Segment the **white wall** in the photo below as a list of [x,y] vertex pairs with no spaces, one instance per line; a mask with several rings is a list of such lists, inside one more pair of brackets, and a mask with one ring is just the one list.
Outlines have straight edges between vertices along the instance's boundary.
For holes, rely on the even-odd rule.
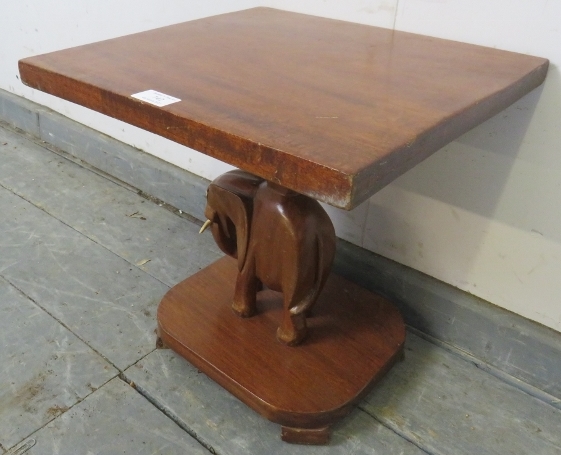
[[414,32],[546,57],[551,60],[551,68],[545,84],[502,113],[458,139],[394,182],[352,212],[329,209],[340,237],[414,268],[561,332],[561,79],[558,66],[561,62],[561,2],[544,0],[348,0],[193,1],[98,1],[59,0],[55,2],[36,0],[4,2],[0,10],[0,87],[50,107],[66,115],[202,176],[212,178],[229,168],[221,163],[135,128],[24,87],[17,78],[17,59],[28,56],[205,16],[256,6],[267,6]]

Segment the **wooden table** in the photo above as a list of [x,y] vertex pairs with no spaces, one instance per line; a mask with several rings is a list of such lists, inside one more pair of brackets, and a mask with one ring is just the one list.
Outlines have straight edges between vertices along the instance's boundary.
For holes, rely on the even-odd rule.
[[[543,82],[549,63],[545,59],[396,31],[263,8],[258,8],[194,21],[21,60],[20,75],[25,84],[124,121],[190,147],[251,173],[220,178],[210,187],[209,198],[226,190],[233,180],[247,182],[246,189],[266,201],[280,199],[273,210],[284,214],[289,200],[300,200],[294,210],[301,213],[287,231],[289,235],[316,233],[313,241],[286,249],[298,268],[307,256],[332,256],[334,241],[331,224],[314,208],[317,200],[349,210],[453,139],[505,108]],[[294,316],[297,308],[279,304],[281,295],[269,275],[280,271],[273,266],[242,285],[256,293],[264,282],[270,288],[257,293],[258,315],[241,320],[228,307],[237,294],[243,267],[227,256],[172,288],[161,302],[158,315],[160,342],[172,348],[258,412],[283,426],[283,439],[290,442],[326,443],[333,423],[348,413],[403,353],[404,323],[391,303],[331,274],[311,314],[297,315],[304,328],[293,348],[277,341],[273,334],[281,319]],[[131,96],[151,89],[179,100],[160,107]],[[283,220],[261,214],[252,218],[252,229],[263,217],[272,219],[260,230],[276,230]],[[285,247],[273,242],[265,246],[264,233],[254,248],[274,252]],[[218,238],[220,247],[235,257],[242,255],[235,244]],[[300,270],[312,282],[325,272],[313,267]],[[210,206],[206,215],[212,218],[215,238],[222,222]],[[254,310],[233,307],[246,316]],[[242,230],[223,227],[239,237]]]

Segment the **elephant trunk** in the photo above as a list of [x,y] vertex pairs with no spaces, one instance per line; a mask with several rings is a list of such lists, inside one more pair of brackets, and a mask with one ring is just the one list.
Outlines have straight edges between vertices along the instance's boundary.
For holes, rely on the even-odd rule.
[[209,187],[207,195],[207,206],[204,214],[211,222],[213,236],[220,249],[228,255],[237,258],[239,271],[243,268],[246,259],[249,240],[251,218],[253,210],[253,198],[259,186],[263,180],[243,171],[232,171],[222,175],[213,181]]

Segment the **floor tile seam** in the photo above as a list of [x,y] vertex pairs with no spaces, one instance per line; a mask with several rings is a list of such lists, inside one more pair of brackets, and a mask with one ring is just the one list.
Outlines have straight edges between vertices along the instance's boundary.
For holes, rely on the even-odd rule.
[[[129,365],[121,370],[119,374],[124,374],[125,371],[135,366],[140,362],[146,359],[146,357],[150,355],[161,348],[157,348],[157,339],[154,344],[154,348],[145,354],[144,354],[139,358]],[[156,332],[156,331],[157,330],[153,331]]]
[[117,373],[106,381],[96,389],[89,392],[84,397],[80,398],[73,404],[62,412],[46,422],[38,428],[34,430],[8,449],[5,450],[8,451],[12,449],[23,442],[27,439],[32,437],[54,421],[58,419],[62,416],[70,411],[75,407],[107,385],[111,381],[119,377],[119,374]]
[[509,385],[559,411],[561,411],[561,399],[548,393],[509,374],[502,370],[475,357],[468,352],[443,341],[437,339],[411,326],[407,326],[407,330],[411,333],[436,346],[458,357],[464,361],[473,365],[477,368],[502,382]]
[[365,408],[363,405],[360,404],[356,407],[360,410],[365,413],[381,425],[386,428],[399,437],[410,443],[419,449],[419,450],[428,455],[448,455],[437,451],[431,451],[426,447],[425,447],[419,442],[408,436],[404,431],[400,431],[398,427],[393,425],[388,421],[379,417],[374,413]]
[[175,215],[199,226],[202,226],[203,222],[197,218],[158,198],[149,194],[134,186],[106,172],[71,154],[40,138],[10,125],[0,120],[0,127],[20,136],[24,139],[36,145],[85,170],[93,173],[113,184],[131,192],[171,212]]
[[214,455],[219,455],[219,452],[209,443],[200,436],[191,428],[183,422],[167,407],[159,403],[157,399],[151,396],[149,392],[140,385],[135,383],[126,375],[126,370],[117,377],[130,386],[153,406],[196,441],[205,449]]
[[[6,277],[0,274],[0,278],[5,281],[24,297],[30,301],[42,311],[67,330],[110,365],[115,369],[116,373],[110,377],[102,384],[82,397],[77,399],[77,401],[58,415],[44,423],[44,424],[24,437],[10,448],[5,450],[0,444],[0,448],[6,452],[21,443],[26,439],[31,437],[37,433],[52,422],[60,417],[72,409],[86,399],[104,387],[111,381],[116,378],[123,380],[122,376],[124,371],[137,363],[153,352],[156,348],[147,353],[130,365],[126,366],[122,370],[115,365],[108,359],[73,331],[65,324],[40,305],[35,300],[20,289]],[[125,381],[130,385],[130,381]]]
[[139,271],[151,277],[169,289],[171,285],[163,281],[149,272],[141,268],[136,264],[128,259],[120,255],[106,246],[100,243],[95,239],[62,220],[43,207],[36,204],[11,188],[7,187],[0,181],[0,188],[4,189],[30,204],[52,218],[58,221],[65,226],[71,229],[78,234],[92,242],[96,245],[102,248],[113,255],[121,259]]
[[15,289],[23,296],[30,301],[42,311],[67,330],[75,336],[79,340],[83,343],[97,355],[101,358],[117,371],[117,376],[122,370],[115,365],[105,356],[92,346],[63,322],[55,316],[26,293],[21,289],[7,277],[0,273],[0,277],[4,280],[11,286]]

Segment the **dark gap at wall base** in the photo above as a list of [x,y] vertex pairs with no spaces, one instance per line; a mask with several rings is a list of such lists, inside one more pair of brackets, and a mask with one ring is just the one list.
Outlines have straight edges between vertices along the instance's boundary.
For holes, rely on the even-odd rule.
[[[445,348],[465,357],[480,367],[556,407],[561,407],[561,334],[419,272],[339,239],[334,271],[370,290],[381,294],[395,302],[412,331]],[[204,219],[205,194],[209,181],[67,118],[49,109],[0,89],[0,121],[68,154],[146,194],[161,200],[198,219]]]

